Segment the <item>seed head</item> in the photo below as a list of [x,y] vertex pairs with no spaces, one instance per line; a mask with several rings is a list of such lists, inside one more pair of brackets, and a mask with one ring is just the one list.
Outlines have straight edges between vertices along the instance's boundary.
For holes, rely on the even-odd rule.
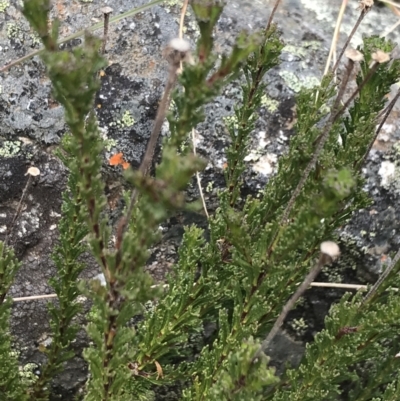
[[378,49],[376,52],[372,53],[372,55],[371,56],[374,61],[380,64],[390,61],[390,54]]
[[363,60],[364,58],[363,54],[359,51],[355,49],[351,48],[350,48],[346,50],[345,55],[348,58],[354,62],[358,62]]
[[340,254],[340,250],[338,245],[335,242],[331,241],[326,241],[321,243],[320,248],[321,253],[330,257],[332,261],[338,258]]
[[30,167],[27,171],[25,175],[26,175],[35,176],[33,177],[40,175],[40,170],[38,168],[34,167]]
[[359,9],[362,11],[367,12],[371,9],[374,4],[374,1],[372,0],[360,0],[359,3]]

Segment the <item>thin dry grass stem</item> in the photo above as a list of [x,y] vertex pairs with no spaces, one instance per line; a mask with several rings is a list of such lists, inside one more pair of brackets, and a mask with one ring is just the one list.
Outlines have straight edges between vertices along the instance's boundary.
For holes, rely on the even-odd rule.
[[400,260],[400,251],[399,249],[391,263],[382,274],[363,299],[360,306],[365,305],[375,294],[380,286],[385,280],[396,266]]
[[[317,282],[312,282],[309,287],[333,288],[341,289],[358,290],[367,290],[369,287],[365,285],[353,284],[335,283]],[[49,299],[56,298],[58,294],[52,293],[53,294],[35,295],[31,296],[19,297],[12,298],[12,302],[31,301],[43,299]],[[152,289],[159,288],[165,288],[163,289],[169,288],[169,284],[156,284],[151,286]],[[398,291],[397,287],[392,289]]]
[[184,20],[186,13],[188,5],[188,1],[190,0],[185,0],[182,6],[180,18],[179,32],[179,36],[177,36],[181,39],[183,39],[183,34]]
[[[335,30],[333,35],[330,49],[325,67],[324,74],[323,73],[324,76],[328,73],[330,64],[333,56],[336,52],[337,43],[339,38],[340,29],[345,11],[348,3],[348,0],[343,0],[342,3],[338,16],[335,26]],[[337,62],[337,58],[336,61],[335,66]]]
[[395,30],[400,24],[400,18],[399,20],[380,35],[380,37],[385,37]]
[[350,290],[362,290],[364,291],[368,289],[368,285],[352,284],[339,283],[319,282],[312,282],[309,287],[326,288],[349,289]]
[[[201,183],[201,179],[198,170],[196,173],[196,178],[199,191],[204,211],[207,217],[207,219],[209,219],[209,215],[207,209]],[[184,19],[187,9],[189,0],[185,0],[182,6],[180,18],[179,37],[181,39],[183,39],[183,35]],[[192,129],[191,137],[192,137],[193,152],[195,156],[196,154],[195,130],[193,129]],[[181,61],[180,66],[180,70],[181,72],[183,68],[183,64]]]
[[274,5],[267,23],[266,28],[266,32],[268,31],[272,23],[273,19],[281,1],[282,0],[276,0],[275,4]]
[[379,0],[380,2],[385,3],[389,5],[391,5],[395,7],[396,8],[400,8],[400,5],[398,3],[388,0]]
[[[115,23],[125,18],[127,18],[142,12],[160,3],[164,2],[164,0],[153,0],[148,3],[144,5],[137,7],[131,9],[124,13],[115,16],[109,19],[109,24]],[[57,41],[59,45],[67,42],[73,39],[84,36],[85,32],[90,32],[92,33],[104,27],[104,21],[102,21],[84,29]],[[45,49],[41,48],[11,62],[0,68],[0,73],[4,72],[13,67],[19,64],[32,58],[37,55],[39,55],[45,51]]]
[[36,300],[47,299],[57,298],[57,294],[45,294],[43,295],[38,295],[21,297],[17,297],[12,299],[13,302],[30,301]]
[[340,254],[340,250],[336,243],[329,241],[321,243],[321,253],[318,261],[308,274],[292,296],[286,303],[283,308],[281,313],[275,322],[271,330],[264,341],[261,344],[259,348],[255,353],[251,361],[254,362],[268,346],[279,330],[288,314],[293,308],[299,299],[309,287],[320,272],[323,266],[329,264],[337,258]]
[[[198,171],[196,171],[196,178],[199,191],[204,211],[206,215],[207,219],[209,219],[209,215],[207,209],[207,207],[205,201],[204,194],[202,188],[200,175]],[[196,151],[195,135],[195,131],[196,130],[192,129],[192,134],[193,152],[195,156],[197,154]]]
[[362,21],[371,8],[372,6],[370,7],[362,7],[361,12],[353,28],[344,45],[337,59],[335,64],[332,69],[332,73],[336,73],[335,72],[338,67],[342,57],[345,51],[354,35]]
[[[50,299],[59,297],[58,296],[58,295],[54,293],[50,294],[46,294],[29,296],[12,298],[13,302],[30,301],[45,299]],[[158,288],[167,288],[170,286],[167,284],[156,284],[149,287],[153,289]]]
[[379,120],[382,116],[382,118],[377,128],[374,136],[369,144],[369,145],[365,153],[363,158],[360,163],[360,166],[364,164],[377,138],[381,130],[387,119],[394,107],[397,101],[400,97],[400,87],[394,97],[383,111],[378,115],[377,120]]

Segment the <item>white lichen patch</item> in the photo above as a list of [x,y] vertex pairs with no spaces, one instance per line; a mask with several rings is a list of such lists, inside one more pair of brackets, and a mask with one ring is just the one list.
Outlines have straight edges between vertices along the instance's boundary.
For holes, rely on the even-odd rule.
[[17,141],[4,141],[0,146],[0,157],[7,158],[8,158],[12,157],[20,152],[21,148],[21,142]]
[[257,137],[259,141],[259,148],[264,149],[270,142],[271,141],[266,139],[267,134],[266,131],[259,131],[257,135]]
[[387,189],[388,189],[394,178],[395,174],[396,167],[395,164],[389,161],[383,161],[378,172],[378,173],[381,177],[381,186]]
[[25,211],[21,214],[21,218],[19,226],[18,234],[17,234],[20,238],[24,237],[27,233],[31,233],[36,231],[39,229],[40,225],[40,220],[39,218],[37,209],[33,209]]
[[277,155],[275,154],[266,154],[268,155],[261,156],[257,162],[252,167],[255,172],[265,175],[270,175],[275,172],[277,161]]

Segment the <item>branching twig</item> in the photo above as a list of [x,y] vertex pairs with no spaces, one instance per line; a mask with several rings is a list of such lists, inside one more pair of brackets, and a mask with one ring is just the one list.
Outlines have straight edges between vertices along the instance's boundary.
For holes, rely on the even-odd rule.
[[315,278],[320,272],[323,266],[330,263],[338,257],[340,253],[339,248],[336,243],[329,241],[321,243],[321,251],[319,259],[317,263],[306,277],[293,295],[284,306],[281,313],[275,323],[268,335],[252,358],[252,362],[254,362],[268,346],[271,341],[277,333],[288,314],[298,300],[308,288]]
[[373,138],[371,140],[362,160],[361,160],[359,164],[360,166],[364,164],[381,130],[391,112],[400,96],[400,89],[399,89],[394,97],[383,111],[381,112],[377,118],[378,120],[381,116],[382,117],[381,121],[377,128]]
[[370,10],[372,7],[373,3],[373,1],[371,6],[365,5],[363,5],[363,2],[359,2],[361,3],[361,12],[359,17],[356,22],[341,51],[332,70],[333,74],[335,72],[346,49],[358,28],[362,21],[366,15]]
[[[149,174],[155,150],[158,140],[161,128],[167,112],[170,100],[170,96],[177,80],[177,72],[180,66],[181,61],[188,55],[189,47],[182,50],[174,47],[174,43],[172,40],[167,50],[168,54],[167,57],[170,63],[170,67],[169,74],[163,96],[158,109],[154,126],[141,164],[139,168],[140,173],[145,176]],[[128,226],[128,223],[131,218],[134,206],[135,206],[138,194],[137,188],[134,188],[132,192],[126,215],[121,218],[119,225],[116,246],[119,253],[123,236]]]
[[276,0],[276,1],[270,15],[269,19],[267,23],[266,30],[265,29],[266,33],[269,29],[271,25],[276,12],[279,5],[281,1],[282,0]]
[[[318,138],[317,145],[312,157],[305,170],[300,180],[289,201],[280,221],[279,227],[285,224],[288,218],[297,198],[301,192],[323,149],[327,140],[328,140],[330,131],[333,125],[336,121],[345,111],[351,102],[372,76],[378,66],[378,63],[374,63],[366,77],[350,97],[342,108],[336,112],[338,106],[346,88],[350,74],[354,66],[353,60],[349,59],[349,65],[348,63],[347,73],[342,81],[338,94],[335,101],[331,115],[323,130],[323,134]],[[276,237],[276,234],[271,244],[272,245]]]

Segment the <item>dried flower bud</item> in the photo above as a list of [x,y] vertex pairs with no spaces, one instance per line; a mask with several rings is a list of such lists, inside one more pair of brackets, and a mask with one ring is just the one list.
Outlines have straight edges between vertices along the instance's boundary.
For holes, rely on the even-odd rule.
[[113,9],[111,7],[105,6],[107,7],[103,7],[99,10],[104,14],[109,14],[113,12]]
[[374,1],[372,0],[360,0],[359,3],[359,9],[363,11],[367,12],[371,9],[374,4]]
[[190,44],[187,40],[179,38],[174,38],[168,44],[171,49],[181,52],[188,52],[190,49]]
[[179,38],[173,38],[169,43],[167,47],[164,52],[164,55],[170,63],[174,65],[178,65],[179,63],[184,61],[189,62],[192,60],[190,50],[190,44],[187,40]]
[[354,62],[358,62],[363,60],[364,58],[363,54],[359,51],[355,49],[351,48],[350,48],[346,50],[345,55],[348,58]]
[[376,62],[380,64],[383,63],[390,61],[390,54],[387,53],[381,50],[377,50],[376,52],[372,53],[372,59]]
[[25,175],[30,175],[35,177],[36,176],[40,175],[40,170],[38,168],[34,167],[30,167],[27,171]]
[[320,248],[321,253],[325,255],[329,256],[332,261],[338,258],[340,254],[340,251],[339,247],[335,242],[331,241],[326,241],[321,243]]

